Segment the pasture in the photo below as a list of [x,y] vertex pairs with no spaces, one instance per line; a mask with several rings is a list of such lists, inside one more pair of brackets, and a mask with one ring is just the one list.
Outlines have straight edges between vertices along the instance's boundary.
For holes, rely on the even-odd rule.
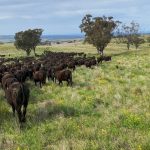
[[[30,86],[31,94],[27,112],[27,121],[21,130],[18,125],[17,118],[13,118],[11,108],[6,102],[3,91],[0,87],[0,150],[80,150],[120,150],[150,150],[150,49],[147,43],[143,45],[137,51],[133,46],[129,52],[123,44],[118,45],[110,42],[104,53],[112,56],[112,62],[104,62],[90,69],[84,66],[78,67],[73,73],[73,88],[64,83],[62,87],[50,81],[45,84],[42,88],[36,87],[33,82],[27,82]],[[44,46],[39,46],[36,53],[41,54],[45,49],[54,51],[75,52],[84,52],[91,56],[97,56],[96,50],[92,46],[79,43],[76,44],[56,45],[50,47]],[[15,57],[25,55],[22,51],[18,51],[10,44],[0,45],[0,53],[5,54],[9,57]]]

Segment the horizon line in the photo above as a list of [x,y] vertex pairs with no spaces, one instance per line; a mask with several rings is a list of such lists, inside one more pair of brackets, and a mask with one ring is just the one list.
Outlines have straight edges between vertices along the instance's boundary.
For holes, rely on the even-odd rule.
[[[73,35],[79,35],[83,36],[82,32],[81,34],[44,34],[40,36],[61,36],[68,35],[66,36]],[[16,34],[0,34],[0,36],[14,36]]]
[[[84,34],[82,32],[81,34],[77,33],[72,33],[74,34],[44,34],[40,36],[70,36],[74,35],[79,36],[84,36]],[[15,34],[0,34],[0,36],[15,36]],[[139,32],[139,34],[150,34],[150,30],[149,32]]]

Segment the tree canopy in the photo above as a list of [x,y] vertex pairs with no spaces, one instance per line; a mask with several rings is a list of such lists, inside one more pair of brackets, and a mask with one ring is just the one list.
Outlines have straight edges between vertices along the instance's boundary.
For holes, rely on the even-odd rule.
[[113,17],[104,17],[106,16],[101,17],[97,17],[93,18],[92,15],[88,14],[82,20],[82,24],[80,26],[81,32],[84,32],[85,34],[85,42],[87,42],[92,45],[95,46],[98,52],[99,53],[103,55],[103,52],[105,48],[111,40],[112,36],[113,36],[113,32],[119,22],[120,21],[115,21],[114,22]]
[[21,49],[25,51],[26,51],[27,55],[31,55],[30,54],[33,49],[35,55],[35,50],[37,45],[41,42],[41,37],[43,30],[44,29],[32,29],[34,30],[28,29],[30,30],[22,31],[21,31],[15,34],[15,41],[14,45],[15,45],[17,49]]

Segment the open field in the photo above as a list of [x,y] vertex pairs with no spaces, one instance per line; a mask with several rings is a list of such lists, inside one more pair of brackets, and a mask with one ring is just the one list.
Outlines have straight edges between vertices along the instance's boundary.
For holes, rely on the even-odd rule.
[[[85,66],[79,67],[73,72],[73,87],[68,87],[65,83],[62,87],[50,81],[41,89],[34,86],[33,82],[27,82],[30,84],[31,94],[30,100],[27,111],[27,121],[22,130],[20,130],[17,121],[17,117],[14,119],[12,115],[11,107],[6,102],[3,92],[0,87],[0,150],[80,150],[131,150],[150,150],[150,49],[147,44],[142,45],[137,52],[133,46],[129,52],[124,45],[118,45],[111,43],[105,51],[107,55],[112,55],[112,62],[105,62],[101,65],[98,65],[92,69],[87,69]],[[95,48],[89,45],[84,45],[80,43],[76,44],[56,45],[49,47],[39,46],[37,49],[37,53],[42,53],[45,49],[54,51],[77,52],[83,52],[97,56]],[[24,55],[23,51],[18,51],[10,44],[0,45],[0,53],[5,54],[9,57],[14,57]]]

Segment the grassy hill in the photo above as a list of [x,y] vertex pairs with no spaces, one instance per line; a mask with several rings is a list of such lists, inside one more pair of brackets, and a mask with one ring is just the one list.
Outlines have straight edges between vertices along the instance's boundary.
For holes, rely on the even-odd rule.
[[[31,94],[27,112],[27,121],[23,129],[20,130],[17,119],[12,116],[11,107],[6,102],[3,92],[0,87],[0,149],[5,150],[63,150],[114,150],[122,149],[123,150],[150,150],[150,52],[148,44],[143,44],[137,52],[133,47],[128,52],[125,45],[118,45],[111,43],[106,49],[105,54],[113,56],[111,62],[105,62],[102,64],[89,69],[83,66],[76,69],[73,73],[73,87],[68,87],[65,83],[62,87],[50,81],[42,89],[34,86],[33,82],[27,82],[30,84]],[[38,53],[42,53],[44,49],[56,51],[69,51],[84,52],[90,55],[97,55],[95,48],[89,45],[84,45],[80,43],[75,44],[57,45],[49,47],[40,46],[36,49]],[[5,54],[9,57],[14,57],[24,55],[23,51],[18,51],[10,44],[0,45],[0,53]]]

